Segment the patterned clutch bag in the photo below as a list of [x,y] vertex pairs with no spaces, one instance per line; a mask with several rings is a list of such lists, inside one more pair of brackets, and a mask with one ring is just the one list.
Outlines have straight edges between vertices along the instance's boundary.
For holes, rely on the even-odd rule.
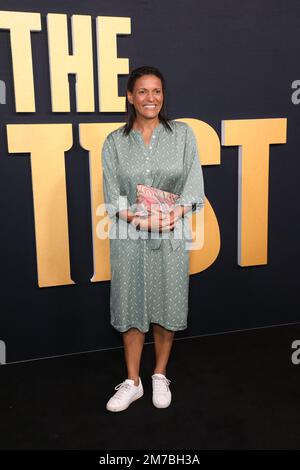
[[180,196],[180,195],[156,188],[151,186],[147,186],[142,184],[138,184],[136,188],[136,202],[137,210],[134,214],[141,216],[146,216],[150,213],[152,204],[157,208],[159,207],[162,212],[170,212],[174,206],[175,203]]

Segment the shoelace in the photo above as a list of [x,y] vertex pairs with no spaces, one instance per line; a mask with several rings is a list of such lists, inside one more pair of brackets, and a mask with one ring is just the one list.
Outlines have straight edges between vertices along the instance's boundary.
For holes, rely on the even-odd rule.
[[153,379],[154,389],[155,393],[164,393],[167,391],[169,391],[169,386],[171,382],[171,380],[170,380],[165,377],[154,377]]
[[125,383],[125,381],[119,384],[115,387],[115,390],[118,390],[114,396],[114,398],[121,399],[122,399],[125,394],[131,387],[131,385],[127,383]]

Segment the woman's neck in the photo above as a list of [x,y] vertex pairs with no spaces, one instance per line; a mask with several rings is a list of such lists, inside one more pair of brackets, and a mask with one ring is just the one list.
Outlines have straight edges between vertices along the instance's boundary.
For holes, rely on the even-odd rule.
[[143,133],[148,133],[146,132],[152,133],[154,129],[154,128],[158,127],[158,126],[160,123],[159,119],[157,119],[153,121],[146,120],[136,119],[133,124],[133,129],[141,131]]

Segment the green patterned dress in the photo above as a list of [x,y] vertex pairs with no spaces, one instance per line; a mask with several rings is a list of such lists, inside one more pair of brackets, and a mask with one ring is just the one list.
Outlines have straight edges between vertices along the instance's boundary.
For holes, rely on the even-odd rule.
[[141,132],[132,128],[128,136],[123,135],[123,126],[109,133],[103,145],[102,153],[103,187],[105,206],[112,223],[109,233],[111,278],[110,291],[110,307],[111,325],[120,332],[124,332],[133,327],[145,333],[149,330],[150,323],[156,323],[171,331],[187,329],[189,278],[189,251],[186,247],[186,243],[191,237],[190,221],[188,215],[177,221],[174,231],[160,233],[156,232],[137,231],[133,225],[116,216],[118,210],[131,209],[134,213],[136,198],[136,184],[143,184],[155,187],[181,195],[176,204],[187,205],[192,204],[192,211],[199,211],[204,207],[205,198],[202,168],[199,158],[195,136],[190,126],[182,121],[169,120],[172,133],[161,122],[154,129],[149,146],[145,145]]

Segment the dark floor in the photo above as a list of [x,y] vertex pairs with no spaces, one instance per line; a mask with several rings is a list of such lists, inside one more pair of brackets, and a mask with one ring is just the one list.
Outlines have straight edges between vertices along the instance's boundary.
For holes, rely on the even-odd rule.
[[300,324],[187,339],[175,340],[167,374],[170,380],[173,397],[171,406],[166,409],[156,409],[151,403],[151,377],[154,360],[153,344],[146,344],[143,352],[141,373],[145,394],[125,411],[116,414],[106,411],[105,404],[114,391],[114,386],[126,378],[123,348],[79,355],[0,366],[0,449],[95,449],[99,450],[128,449],[150,450],[159,449],[300,449],[300,365],[293,365],[291,358],[293,351],[291,344],[296,339],[300,340]]

